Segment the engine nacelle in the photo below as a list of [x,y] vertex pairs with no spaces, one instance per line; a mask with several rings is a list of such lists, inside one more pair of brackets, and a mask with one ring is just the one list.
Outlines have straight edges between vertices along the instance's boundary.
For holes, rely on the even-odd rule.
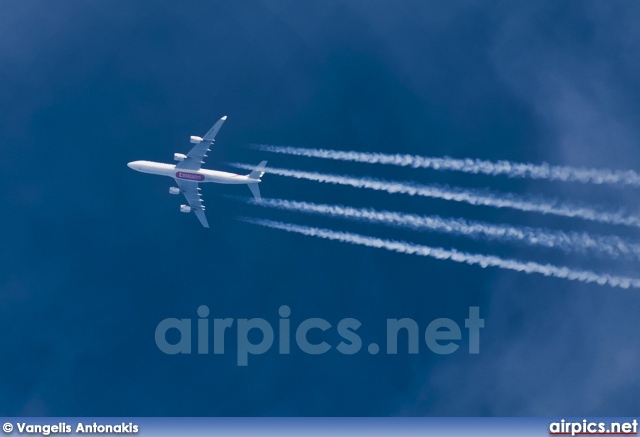
[[173,195],[176,195],[180,193],[181,192],[179,188],[175,187],[170,187],[169,189],[169,193]]
[[183,154],[179,153],[174,153],[174,160],[177,161],[182,161],[187,158],[187,156]]
[[198,136],[190,136],[190,142],[194,144],[197,144],[202,142],[203,140],[203,138]]
[[180,205],[180,212],[185,213],[190,213],[192,209],[190,206],[184,205]]

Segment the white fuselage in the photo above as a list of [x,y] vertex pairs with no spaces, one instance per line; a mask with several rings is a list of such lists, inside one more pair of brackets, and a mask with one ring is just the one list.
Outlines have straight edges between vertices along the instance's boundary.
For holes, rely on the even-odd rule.
[[258,183],[261,180],[251,179],[246,175],[242,175],[219,171],[202,169],[196,170],[176,169],[176,165],[149,161],[136,161],[126,164],[132,169],[140,172],[170,177],[176,179],[200,183],[238,184]]

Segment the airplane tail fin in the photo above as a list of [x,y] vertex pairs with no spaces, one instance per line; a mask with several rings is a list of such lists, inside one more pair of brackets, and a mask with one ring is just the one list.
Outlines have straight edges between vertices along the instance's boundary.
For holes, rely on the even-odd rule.
[[260,182],[260,178],[265,174],[265,170],[267,161],[261,161],[256,167],[249,175],[247,175],[249,179],[255,180],[255,182],[249,182],[248,186],[256,200],[261,201],[261,196],[258,183]]
[[254,179],[259,180],[264,175],[265,171],[264,172],[267,162],[268,161],[261,161],[256,167],[248,176],[250,179]]
[[256,200],[261,201],[261,196],[258,183],[249,183],[248,186]]

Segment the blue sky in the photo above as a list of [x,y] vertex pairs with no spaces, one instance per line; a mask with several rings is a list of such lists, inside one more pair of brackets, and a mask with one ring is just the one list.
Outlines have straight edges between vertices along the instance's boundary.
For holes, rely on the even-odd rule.
[[[173,153],[189,151],[188,135],[202,135],[221,115],[229,115],[205,167],[234,171],[229,162],[257,163],[266,158],[273,166],[536,195],[637,212],[635,189],[503,178],[332,162],[268,154],[247,148],[250,143],[528,162],[617,169],[639,168],[639,7],[629,2],[461,2],[457,3],[356,1],[125,2],[33,1],[3,1],[0,25],[0,134],[4,241],[0,250],[1,415],[633,415],[639,408],[638,292],[385,252],[270,230],[237,221],[236,216],[267,218],[469,251],[636,276],[637,263],[478,242],[439,234],[423,234],[259,209],[230,200],[225,195],[250,196],[246,187],[203,186],[211,230],[202,229],[195,218],[178,212],[179,201],[167,193],[171,180],[134,173],[125,163],[139,159],[169,162]],[[222,356],[167,356],[154,343],[155,326],[166,317],[195,318],[198,305],[208,305],[212,318],[264,318],[277,325],[279,306],[290,306],[292,324],[314,316],[335,322],[348,316],[362,321],[362,339],[383,337],[385,318],[412,317],[423,327],[435,318],[447,317],[462,323],[470,306],[479,306],[485,322],[479,354],[434,355],[423,348],[418,355],[341,355],[334,350],[320,356],[267,353],[238,368],[233,350]],[[614,235],[638,239],[635,229],[321,184],[266,175],[261,188],[264,196]]]

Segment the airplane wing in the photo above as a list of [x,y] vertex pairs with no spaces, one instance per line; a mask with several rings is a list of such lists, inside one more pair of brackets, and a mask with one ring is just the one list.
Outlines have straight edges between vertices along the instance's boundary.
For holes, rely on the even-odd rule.
[[178,186],[184,195],[189,205],[201,223],[206,228],[210,228],[206,218],[204,210],[204,202],[200,193],[200,189],[197,182],[187,181],[179,179],[175,179]]
[[176,168],[178,169],[199,170],[204,162],[203,160],[215,140],[215,137],[227,117],[223,116],[220,120],[218,120],[210,130],[202,137],[202,141],[195,145],[189,152],[186,159],[177,163]]

